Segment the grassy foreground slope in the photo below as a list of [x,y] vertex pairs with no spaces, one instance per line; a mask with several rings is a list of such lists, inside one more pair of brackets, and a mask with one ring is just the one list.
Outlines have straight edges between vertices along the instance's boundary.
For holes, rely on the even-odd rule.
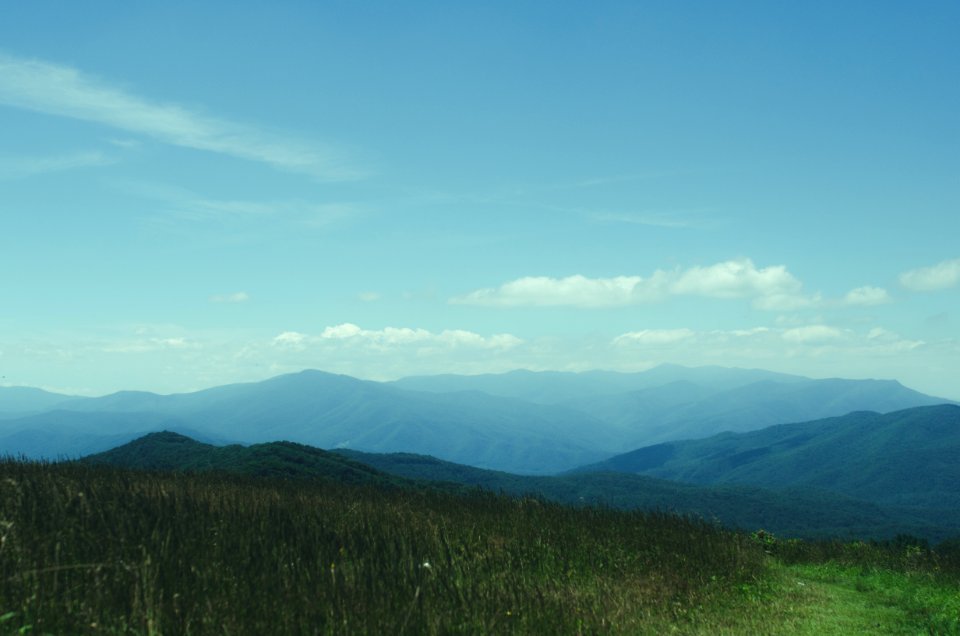
[[[568,507],[531,500],[480,494],[457,496],[436,492],[296,480],[130,471],[104,466],[7,462],[0,463],[0,628],[7,633],[200,634],[319,633],[381,634],[500,633],[558,634],[957,633],[956,564],[919,547],[812,544],[731,533],[709,524],[670,515]],[[887,610],[874,615],[859,610],[885,599]],[[851,592],[837,603],[827,592],[845,589]]]
[[675,624],[704,625],[723,620],[721,607],[738,599],[730,592],[761,579],[765,571],[763,551],[749,540],[705,524],[672,516],[573,508],[489,495],[462,496],[325,483],[126,471],[102,466],[25,464],[8,461],[0,465],[0,508],[4,546],[0,554],[0,619],[14,631],[26,626],[34,633],[503,633],[654,632]]

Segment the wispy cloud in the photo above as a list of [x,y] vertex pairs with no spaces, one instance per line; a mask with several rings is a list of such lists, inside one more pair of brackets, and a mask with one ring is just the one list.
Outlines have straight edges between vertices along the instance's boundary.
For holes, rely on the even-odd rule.
[[952,287],[960,284],[960,258],[956,259],[946,260],[932,266],[919,268],[902,273],[898,278],[902,286],[915,291],[935,291]]
[[757,268],[750,259],[737,259],[702,267],[697,266],[686,269],[657,270],[649,276],[621,276],[609,278],[590,278],[580,275],[558,278],[540,276],[519,278],[495,288],[485,288],[451,299],[450,303],[459,304],[510,307],[533,306],[565,306],[591,308],[622,306],[660,301],[671,296],[694,296],[723,299],[751,298],[758,309],[775,310],[804,306],[816,301],[802,295],[802,284],[781,265]]
[[55,155],[43,156],[0,156],[0,180],[20,179],[42,174],[103,166],[115,163],[115,159],[97,151],[88,151]]
[[119,148],[128,149],[138,148],[141,145],[139,141],[135,139],[125,138],[111,138],[107,140],[110,144]]
[[124,193],[161,203],[161,207],[149,220],[150,224],[157,227],[169,227],[172,221],[201,224],[212,223],[220,226],[224,223],[252,223],[268,220],[274,224],[279,219],[305,227],[322,229],[367,212],[366,208],[349,202],[327,202],[319,203],[295,199],[265,200],[253,201],[249,200],[215,199],[182,187],[142,181],[121,181],[113,183],[113,187]]
[[844,337],[844,331],[838,328],[820,324],[816,324],[788,329],[782,332],[781,336],[786,341],[794,343],[818,343],[838,340]]
[[210,302],[219,303],[242,303],[248,301],[251,297],[245,292],[241,291],[239,292],[224,294],[219,294],[213,295],[209,298]]
[[268,134],[250,126],[206,115],[178,105],[151,101],[68,66],[0,54],[0,104],[53,115],[102,124],[120,130],[149,137],[167,144],[222,154],[267,164],[279,169],[306,174],[324,180],[348,180],[362,176],[358,171],[347,166],[340,155],[330,149]]
[[102,351],[106,353],[135,354],[140,354],[166,350],[200,349],[202,345],[181,337],[173,337],[169,338],[140,338],[132,340],[117,341],[108,343],[103,346]]

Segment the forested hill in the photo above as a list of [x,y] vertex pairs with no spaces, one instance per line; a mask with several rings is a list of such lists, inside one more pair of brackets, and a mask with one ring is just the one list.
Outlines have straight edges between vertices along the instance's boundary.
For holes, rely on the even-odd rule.
[[671,511],[715,520],[727,526],[751,530],[763,528],[785,536],[863,538],[886,538],[905,533],[937,540],[960,532],[960,524],[936,523],[921,516],[821,491],[795,489],[786,493],[749,486],[697,486],[644,476],[609,473],[535,477],[479,469],[413,454],[374,454],[340,450],[333,453],[289,442],[264,443],[246,447],[235,445],[220,447],[200,443],[173,432],[151,434],[113,450],[84,458],[86,463],[103,463],[136,469],[191,472],[216,471],[265,477],[332,481],[375,486],[429,489],[456,492],[477,488],[514,495],[530,495],[575,506],[594,505],[619,508]]
[[929,509],[960,509],[960,405],[939,405],[907,409],[886,414],[858,412],[839,417],[773,427],[741,434],[725,433],[705,439],[665,443],[642,448],[580,469],[576,472],[613,471],[702,484],[746,484],[771,488],[824,489],[880,504]]
[[117,448],[83,458],[83,462],[146,470],[190,472],[215,471],[262,477],[313,479],[331,479],[345,483],[395,486],[405,484],[406,480],[398,478],[346,457],[308,446],[290,442],[277,442],[258,444],[247,447],[239,445],[217,446],[198,442],[178,433],[164,431],[149,434]]

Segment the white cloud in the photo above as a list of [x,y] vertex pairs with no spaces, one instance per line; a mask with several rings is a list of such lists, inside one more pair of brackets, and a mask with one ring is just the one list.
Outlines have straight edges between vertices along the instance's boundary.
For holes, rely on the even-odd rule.
[[176,350],[197,349],[202,348],[200,344],[181,337],[169,337],[163,338],[156,337],[152,338],[141,338],[133,340],[121,340],[105,344],[101,350],[107,353],[140,354],[168,350]]
[[248,301],[251,297],[245,292],[241,291],[235,293],[214,295],[209,298],[210,302],[221,303],[240,303]]
[[168,144],[223,154],[267,164],[279,169],[306,174],[326,180],[341,180],[355,178],[360,175],[342,165],[339,157],[327,149],[265,134],[251,127],[198,113],[177,105],[150,101],[70,67],[0,54],[0,104],[24,109],[106,125],[130,133],[143,135]]
[[116,161],[98,151],[89,151],[47,156],[25,156],[21,157],[9,156],[0,156],[0,180],[20,179],[42,174],[109,165]]
[[625,333],[615,338],[612,342],[616,345],[636,344],[645,345],[656,345],[671,344],[690,339],[696,336],[695,332],[686,328],[681,328],[677,329],[648,329]]
[[351,323],[344,323],[326,327],[319,335],[314,337],[294,332],[284,332],[273,339],[274,345],[295,346],[301,347],[308,345],[324,346],[337,342],[347,345],[366,347],[379,350],[411,348],[469,348],[495,350],[506,350],[522,344],[522,340],[510,334],[497,334],[487,337],[465,330],[444,330],[440,332],[432,332],[423,328],[388,327],[378,330],[368,330]]
[[909,289],[917,291],[934,291],[952,287],[960,283],[960,258],[956,259],[946,260],[932,266],[915,269],[902,273],[899,278],[900,284]]
[[784,340],[795,343],[820,343],[838,340],[844,338],[844,331],[835,327],[824,325],[809,325],[811,326],[798,327],[785,330],[781,335]]
[[887,303],[891,301],[889,294],[885,289],[871,286],[864,286],[850,290],[844,297],[842,303],[849,306],[873,306]]
[[357,295],[358,299],[364,302],[374,302],[378,301],[381,297],[379,293],[371,291],[365,291],[367,292],[362,292]]
[[301,333],[289,331],[283,332],[272,339],[272,345],[280,347],[298,349],[303,348],[304,341],[307,340],[307,336]]
[[783,296],[791,296],[799,294],[802,284],[781,265],[768,267],[758,270],[749,258],[723,262],[707,267],[694,267],[683,272],[671,287],[671,292],[680,295],[690,295],[720,298],[737,298]]
[[750,259],[736,259],[708,266],[669,271],[657,270],[647,278],[639,276],[621,276],[610,278],[590,278],[580,275],[558,278],[541,276],[521,278],[504,284],[497,288],[480,289],[463,296],[451,299],[451,303],[507,307],[530,306],[568,306],[589,308],[621,306],[658,301],[669,296],[695,296],[724,299],[753,298],[756,308],[775,310],[805,306],[816,301],[801,296],[802,284],[781,265],[758,269]]
[[359,326],[349,323],[344,323],[339,325],[325,328],[320,337],[326,339],[344,339],[354,337],[360,335],[362,331]]
[[559,279],[547,277],[525,277],[507,283],[496,289],[490,288],[478,290],[451,301],[456,304],[504,306],[560,306],[599,307],[627,305],[638,301],[646,290],[646,300],[654,300],[650,282],[638,276],[626,276],[592,279],[579,275]]

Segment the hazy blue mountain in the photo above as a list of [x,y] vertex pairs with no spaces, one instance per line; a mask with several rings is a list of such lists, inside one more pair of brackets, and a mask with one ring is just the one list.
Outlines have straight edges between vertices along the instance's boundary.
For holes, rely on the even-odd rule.
[[60,404],[69,401],[83,399],[72,396],[49,392],[41,389],[29,387],[14,386],[16,387],[0,387],[0,418],[19,417],[29,413],[45,411],[55,408]]
[[717,392],[766,380],[773,380],[786,383],[806,380],[801,377],[754,369],[743,369],[708,366],[695,368],[664,364],[643,372],[625,373],[604,371],[568,372],[518,370],[500,374],[415,376],[404,378],[391,383],[400,388],[438,393],[462,391],[479,391],[493,395],[516,398],[544,404],[565,404],[572,400],[609,396],[658,387],[680,382],[696,385],[709,392]]
[[74,458],[114,447],[151,431],[173,428],[185,431],[190,430],[183,423],[168,416],[154,413],[84,413],[59,410],[20,418],[0,421],[0,455],[7,455],[49,459]]
[[623,432],[625,445],[639,446],[674,440],[703,438],[725,431],[741,432],[755,430],[776,424],[826,418],[861,410],[886,412],[919,406],[941,404],[948,401],[911,390],[894,381],[826,379],[820,380],[802,379],[786,381],[765,380],[722,391],[688,381],[679,381],[655,388],[612,396],[566,401],[563,406],[587,411]]
[[[186,394],[164,395],[127,391],[97,398],[74,398],[54,403],[55,409],[29,417],[11,417],[0,420],[0,451],[50,457],[101,448],[111,441],[165,428],[192,432],[206,439],[249,444],[283,439],[324,448],[348,447],[373,452],[416,452],[464,464],[519,473],[542,474],[562,471],[656,442],[709,436],[723,430],[746,431],[784,422],[810,420],[864,409],[884,411],[940,402],[890,381],[814,380],[762,371],[714,367],[688,368],[664,365],[639,374],[516,372],[493,376],[444,376],[383,384],[311,370],[258,382],[229,385]],[[446,390],[424,391],[400,388],[421,383]]]
[[578,472],[614,471],[702,484],[748,484],[770,488],[811,488],[828,490],[875,503],[918,509],[960,509],[960,405],[940,405],[912,408],[885,414],[861,412],[809,422],[781,425],[741,434],[726,433],[705,439],[671,442],[646,447],[582,468]]
[[[212,437],[250,443],[284,439],[326,448],[349,447],[373,451],[415,451],[486,467],[533,473],[554,472],[608,456],[619,448],[604,424],[585,414],[556,406],[540,405],[474,392],[439,394],[405,391],[391,386],[315,371],[306,371],[254,383],[230,385],[192,393],[165,396],[148,393],[126,392],[64,404],[76,414],[114,414],[109,427],[116,432],[143,432],[150,429],[140,426],[141,413],[151,413]],[[47,414],[69,430],[81,430],[92,423],[90,418],[76,418],[68,411]],[[5,430],[34,426],[35,422],[7,421]]]
[[690,368],[677,365],[661,365],[647,371],[629,374],[606,372],[567,373],[518,371],[501,374],[469,376],[448,375],[411,377],[394,382],[395,386],[439,393],[456,391],[473,390],[578,410],[604,422],[615,437],[614,446],[623,449],[665,441],[706,437],[724,431],[750,431],[781,423],[810,420],[840,415],[859,410],[887,411],[949,402],[911,390],[894,381],[825,379],[818,380],[754,369],[725,368],[713,366]]

